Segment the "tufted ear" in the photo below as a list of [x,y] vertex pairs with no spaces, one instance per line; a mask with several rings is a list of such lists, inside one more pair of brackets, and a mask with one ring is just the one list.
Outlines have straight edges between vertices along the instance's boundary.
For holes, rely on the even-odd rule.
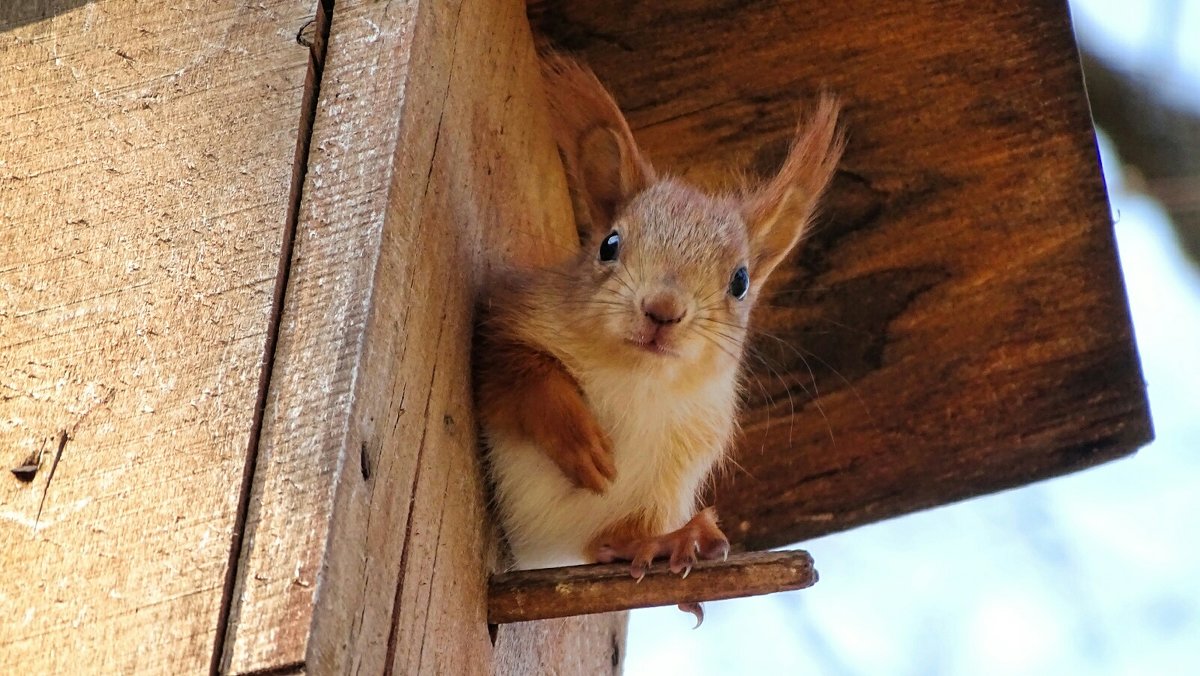
[[797,244],[810,224],[820,198],[833,176],[844,149],[845,139],[838,127],[839,104],[832,96],[825,94],[821,98],[814,113],[799,124],[788,154],[777,175],[764,185],[746,196],[742,204],[742,213],[748,229],[751,252],[751,279],[762,282]]
[[543,80],[550,109],[553,132],[567,171],[575,205],[577,222],[582,237],[593,243],[608,233],[617,214],[623,205],[655,180],[654,170],[638,149],[627,123],[612,97],[588,68],[561,54],[550,52],[541,56]]

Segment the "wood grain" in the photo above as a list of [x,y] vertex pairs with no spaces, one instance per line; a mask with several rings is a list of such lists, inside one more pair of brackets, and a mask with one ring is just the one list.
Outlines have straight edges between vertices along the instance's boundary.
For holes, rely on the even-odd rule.
[[1152,435],[1092,130],[1065,3],[930,0],[893,6],[871,2],[717,1],[591,3],[578,1],[529,3],[535,29],[560,46],[581,53],[614,92],[651,161],[710,187],[729,183],[732,168],[767,176],[781,160],[797,114],[824,87],[842,97],[850,145],[822,217],[793,264],[775,273],[772,295],[758,313],[736,467],[720,480],[715,496],[730,538],[748,548],[771,547],[1087,467],[1129,453]]
[[619,612],[500,625],[496,630],[493,673],[520,676],[532,674],[553,674],[591,676],[606,674],[620,675],[624,665],[628,613]]
[[406,5],[342,0],[334,8],[291,269],[267,406],[224,667],[234,674],[301,666],[312,673],[526,673],[530,663],[565,673],[594,673],[592,665],[611,665],[612,635],[623,630],[623,615],[498,628],[492,644],[486,621],[486,578],[495,557],[478,458],[468,375],[468,356],[473,300],[487,267],[499,261],[533,264],[566,254],[575,238],[562,168],[549,136],[528,24],[521,3],[418,2]]
[[209,669],[236,517],[239,478],[246,460],[286,212],[307,53],[292,40],[309,3],[292,0],[191,2],[110,0],[106,2],[4,2],[0,8],[0,455],[10,468],[33,453],[41,465],[29,484],[4,473],[0,485],[0,549],[5,579],[0,592],[0,663],[5,669],[33,673],[197,673]]
[[489,585],[488,620],[493,623],[518,622],[677,604],[722,600],[804,589],[818,582],[812,557],[806,551],[796,550],[785,552],[760,552],[739,554],[722,561],[700,561],[690,571],[686,578],[671,572],[665,564],[652,567],[642,579],[631,577],[628,563],[603,564],[510,572],[492,577]]

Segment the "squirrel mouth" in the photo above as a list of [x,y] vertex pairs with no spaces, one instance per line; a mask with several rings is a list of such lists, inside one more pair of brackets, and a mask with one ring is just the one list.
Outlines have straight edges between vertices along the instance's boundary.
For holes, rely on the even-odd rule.
[[675,356],[678,354],[670,346],[665,344],[656,337],[645,340],[640,340],[631,338],[626,340],[627,343],[637,348],[653,354],[665,356]]

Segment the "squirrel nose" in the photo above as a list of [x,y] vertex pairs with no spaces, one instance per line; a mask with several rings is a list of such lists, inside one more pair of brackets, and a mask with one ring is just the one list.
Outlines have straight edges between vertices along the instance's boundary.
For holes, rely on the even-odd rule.
[[679,323],[686,314],[686,308],[680,300],[672,294],[659,293],[642,301],[641,305],[644,315],[654,323],[661,326]]

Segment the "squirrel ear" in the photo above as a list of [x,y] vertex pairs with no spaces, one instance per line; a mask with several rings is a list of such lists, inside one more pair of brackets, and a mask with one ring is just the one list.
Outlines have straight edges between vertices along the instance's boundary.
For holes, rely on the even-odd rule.
[[755,280],[764,280],[801,239],[813,217],[820,197],[832,179],[845,146],[845,138],[837,126],[839,105],[833,96],[823,94],[813,115],[799,124],[787,156],[777,175],[762,187],[752,192],[743,200],[742,213],[747,225],[751,252],[751,272]]
[[632,138],[623,138],[620,131],[602,126],[585,131],[580,137],[578,143],[577,189],[589,210],[591,229],[599,235],[607,234],[620,207],[649,184],[649,176],[639,159]]
[[655,180],[653,168],[641,155],[626,121],[612,97],[588,68],[556,51],[541,54],[541,70],[551,114],[552,130],[567,172],[580,231],[591,240],[608,233],[620,207]]

